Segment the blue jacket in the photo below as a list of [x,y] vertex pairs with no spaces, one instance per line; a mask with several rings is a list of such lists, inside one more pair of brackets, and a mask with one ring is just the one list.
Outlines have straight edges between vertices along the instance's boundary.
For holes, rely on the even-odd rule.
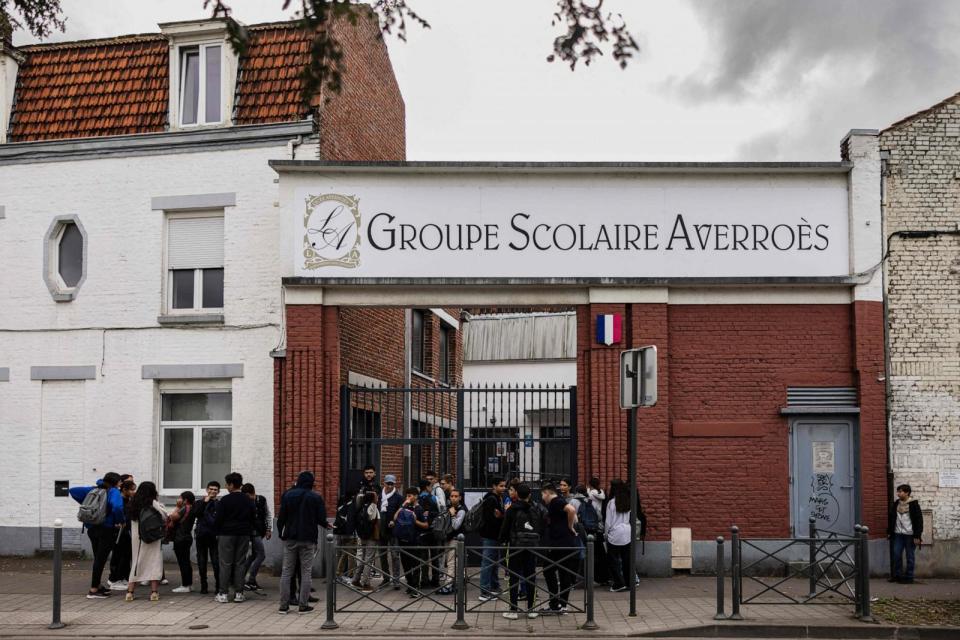
[[[116,525],[125,523],[123,498],[119,490],[115,487],[109,489],[107,496],[108,504],[108,510],[104,522],[100,525],[84,525],[87,526],[100,526],[108,528],[112,528]],[[97,480],[96,487],[92,486],[80,487],[70,487],[69,492],[70,496],[78,503],[82,504],[88,493],[95,488],[102,486],[102,480]]]

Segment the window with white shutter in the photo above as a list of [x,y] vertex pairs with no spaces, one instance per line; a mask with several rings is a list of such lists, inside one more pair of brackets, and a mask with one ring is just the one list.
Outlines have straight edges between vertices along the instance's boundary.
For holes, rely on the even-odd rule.
[[217,311],[223,309],[224,261],[224,218],[220,216],[169,217],[167,227],[167,305],[169,312]]

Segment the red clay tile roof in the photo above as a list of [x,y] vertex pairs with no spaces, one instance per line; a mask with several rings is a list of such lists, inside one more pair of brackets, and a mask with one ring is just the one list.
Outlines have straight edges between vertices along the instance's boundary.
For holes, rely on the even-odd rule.
[[26,60],[20,67],[13,111],[9,130],[11,142],[156,132],[165,130],[168,102],[168,41],[161,35],[140,35],[100,40],[22,47]]
[[239,125],[302,120],[309,115],[309,110],[302,102],[301,70],[308,63],[311,39],[309,34],[297,29],[290,28],[289,23],[281,23],[250,27],[248,51],[240,61],[234,108],[234,122]]
[[[164,35],[146,34],[98,40],[26,46],[19,49],[27,58],[20,68],[14,106],[9,131],[10,142],[16,142],[160,132],[167,130],[169,89],[169,43]],[[297,121],[309,116],[310,110],[302,105],[300,72],[309,57],[310,36],[289,22],[249,26],[249,49],[240,62],[235,96],[234,125]]]

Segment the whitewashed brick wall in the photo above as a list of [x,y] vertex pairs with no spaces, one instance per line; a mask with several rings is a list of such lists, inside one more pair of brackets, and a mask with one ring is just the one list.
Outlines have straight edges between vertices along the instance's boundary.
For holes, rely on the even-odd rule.
[[[960,488],[939,488],[940,470],[960,470],[960,236],[943,236],[935,238],[891,240],[887,271],[889,308],[890,412],[893,468],[896,484],[909,483],[925,509],[932,509],[935,540],[960,539]],[[885,234],[903,230],[956,230],[960,224],[960,100],[955,98],[922,115],[881,133],[881,149],[889,153],[885,183]]]
[[[276,177],[267,160],[288,157],[284,146],[258,148],[0,166],[0,202],[7,216],[0,223],[0,366],[10,368],[10,381],[0,385],[0,527],[47,527],[57,516],[76,527],[76,506],[70,498],[53,498],[54,479],[88,484],[109,470],[134,473],[138,480],[159,479],[157,382],[141,379],[142,364],[244,363],[244,376],[233,380],[233,428],[232,465],[271,500],[273,493],[273,363],[269,353],[279,343],[281,322],[279,222]],[[164,212],[151,210],[151,197],[235,191],[237,206],[225,209],[225,327],[165,328],[156,321],[162,310]],[[44,236],[54,216],[77,213],[88,234],[87,277],[74,302],[54,303],[42,278]],[[96,365],[96,379],[72,382],[30,381],[31,365]]]

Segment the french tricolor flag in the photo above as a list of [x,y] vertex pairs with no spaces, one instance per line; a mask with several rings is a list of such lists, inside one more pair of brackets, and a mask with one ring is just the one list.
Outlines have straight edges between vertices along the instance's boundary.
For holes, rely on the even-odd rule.
[[597,342],[601,344],[610,345],[616,344],[621,341],[622,329],[622,319],[620,315],[616,314],[597,315],[596,332],[597,330]]

